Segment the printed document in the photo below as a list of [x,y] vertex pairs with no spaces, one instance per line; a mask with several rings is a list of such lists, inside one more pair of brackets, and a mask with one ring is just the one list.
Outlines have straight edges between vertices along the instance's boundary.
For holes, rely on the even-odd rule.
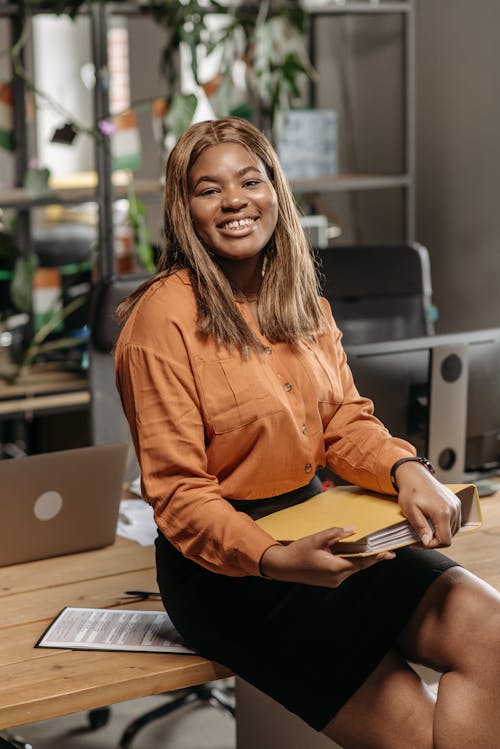
[[36,644],[36,647],[99,650],[192,654],[196,652],[186,645],[172,623],[167,613],[163,611],[102,609],[73,607],[66,607],[55,619]]

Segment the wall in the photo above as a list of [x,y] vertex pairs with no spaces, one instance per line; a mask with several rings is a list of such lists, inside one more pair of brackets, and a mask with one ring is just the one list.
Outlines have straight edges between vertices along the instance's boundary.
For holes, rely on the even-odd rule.
[[500,326],[500,212],[498,208],[500,176],[500,92],[498,81],[500,10],[499,0],[417,0],[417,48],[418,70],[417,94],[418,214],[418,238],[430,248],[435,296],[440,312],[439,330],[456,330]]

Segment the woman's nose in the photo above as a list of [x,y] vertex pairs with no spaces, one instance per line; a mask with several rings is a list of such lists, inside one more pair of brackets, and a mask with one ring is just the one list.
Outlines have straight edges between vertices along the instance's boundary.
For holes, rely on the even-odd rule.
[[228,192],[223,195],[222,205],[223,210],[238,210],[246,205],[248,201],[247,200],[244,194],[243,194],[238,190],[233,190]]

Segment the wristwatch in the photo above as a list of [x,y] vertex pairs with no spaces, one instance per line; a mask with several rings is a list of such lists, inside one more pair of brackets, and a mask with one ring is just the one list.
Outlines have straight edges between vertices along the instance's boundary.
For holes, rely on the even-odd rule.
[[390,470],[390,477],[392,485],[397,494],[399,491],[399,486],[396,479],[396,472],[399,466],[407,462],[417,462],[421,464],[433,475],[435,475],[435,470],[433,465],[427,458],[419,456],[413,457],[408,457],[400,459],[394,463]]

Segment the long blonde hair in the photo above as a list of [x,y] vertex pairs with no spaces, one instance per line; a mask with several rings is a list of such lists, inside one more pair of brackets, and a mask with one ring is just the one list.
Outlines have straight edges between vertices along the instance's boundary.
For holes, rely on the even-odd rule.
[[204,150],[212,146],[228,142],[241,145],[261,160],[277,194],[278,216],[275,232],[265,250],[267,261],[258,301],[258,314],[261,331],[272,342],[284,341],[294,343],[303,338],[314,338],[323,330],[325,321],[319,298],[318,284],[312,255],[299,219],[299,212],[275,151],[265,136],[248,121],[233,116],[220,119],[194,124],[183,133],[170,155],[167,163],[164,196],[164,247],[158,263],[158,272],[142,284],[117,308],[116,315],[121,322],[127,317],[146,289],[157,280],[184,268],[189,271],[198,309],[197,327],[203,335],[213,335],[218,342],[243,351],[262,346],[238,310],[231,287],[212,254],[208,252],[194,230],[189,208],[189,176],[191,168]]

